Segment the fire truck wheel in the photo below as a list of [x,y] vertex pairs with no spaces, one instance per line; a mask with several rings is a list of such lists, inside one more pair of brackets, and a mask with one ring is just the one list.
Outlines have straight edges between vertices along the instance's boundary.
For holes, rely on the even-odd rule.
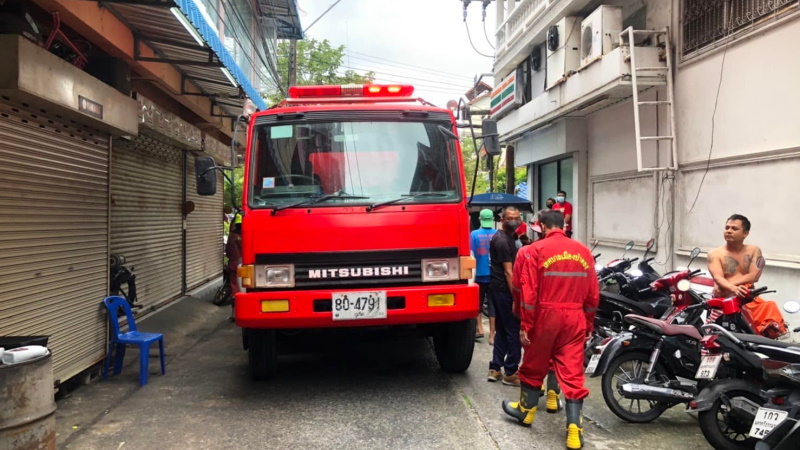
[[437,359],[442,370],[448,373],[461,373],[467,370],[471,363],[474,347],[474,338],[476,330],[476,319],[469,319],[464,321],[448,323],[439,325],[433,336],[434,346]]
[[277,370],[277,357],[276,334],[275,330],[248,329],[247,333],[248,343],[248,347],[249,365],[252,378],[257,381],[261,381],[271,379],[275,377]]

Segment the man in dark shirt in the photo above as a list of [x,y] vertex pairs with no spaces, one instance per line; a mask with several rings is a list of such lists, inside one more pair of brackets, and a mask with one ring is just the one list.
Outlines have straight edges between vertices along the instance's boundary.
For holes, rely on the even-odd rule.
[[[490,299],[493,303],[496,317],[496,333],[493,351],[493,358],[489,365],[488,381],[496,382],[502,378],[503,385],[520,386],[519,377],[517,372],[521,356],[521,345],[519,337],[520,323],[514,316],[512,312],[513,301],[512,296],[512,287],[513,263],[516,257],[515,231],[521,224],[520,211],[516,208],[510,206],[505,208],[502,217],[502,228],[493,237],[490,244]],[[505,373],[501,373],[502,366]]]

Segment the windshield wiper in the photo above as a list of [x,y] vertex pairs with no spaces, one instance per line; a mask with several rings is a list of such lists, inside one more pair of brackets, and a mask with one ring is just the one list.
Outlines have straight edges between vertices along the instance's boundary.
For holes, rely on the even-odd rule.
[[388,205],[415,198],[422,197],[445,197],[449,195],[449,194],[441,192],[422,192],[416,194],[404,195],[403,197],[387,201],[376,203],[371,205],[366,208],[366,211],[369,212],[377,208]]
[[319,196],[313,196],[301,201],[286,205],[279,205],[272,208],[271,212],[274,216],[278,211],[308,204],[314,204],[326,201],[335,198],[358,199],[365,199],[370,198],[365,196],[356,196],[343,193],[337,193],[333,194],[328,194]]

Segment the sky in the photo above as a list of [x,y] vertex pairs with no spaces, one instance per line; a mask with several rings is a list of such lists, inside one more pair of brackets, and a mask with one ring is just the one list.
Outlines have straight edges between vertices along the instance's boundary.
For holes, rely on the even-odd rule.
[[[475,74],[488,73],[492,70],[495,20],[494,3],[488,6],[485,25],[491,44],[484,33],[481,1],[473,1],[467,9],[467,23],[474,47],[486,56],[481,56],[471,46],[463,18],[463,4],[461,0],[342,0],[309,29],[305,31],[336,0],[296,0],[300,11],[300,20],[307,37],[319,40],[327,39],[334,45],[345,45],[345,53],[342,69],[353,69],[360,73],[375,71],[377,83],[401,83],[415,85],[415,95],[441,107],[446,107],[448,100],[456,100],[472,87]],[[493,84],[492,76],[484,76],[483,81]]]

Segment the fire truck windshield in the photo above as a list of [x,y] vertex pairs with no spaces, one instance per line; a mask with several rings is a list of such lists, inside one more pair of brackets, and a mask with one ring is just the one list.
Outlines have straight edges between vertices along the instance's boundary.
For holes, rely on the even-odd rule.
[[[371,205],[403,197],[409,197],[403,204],[426,203],[451,203],[461,200],[461,188],[455,142],[436,129],[440,122],[368,122],[309,122],[290,124],[261,124],[255,128],[249,183],[249,203],[252,208],[288,207],[305,199],[326,196],[326,202],[303,202],[303,207],[325,207],[347,205]],[[420,193],[437,193],[438,195],[416,195]]]

